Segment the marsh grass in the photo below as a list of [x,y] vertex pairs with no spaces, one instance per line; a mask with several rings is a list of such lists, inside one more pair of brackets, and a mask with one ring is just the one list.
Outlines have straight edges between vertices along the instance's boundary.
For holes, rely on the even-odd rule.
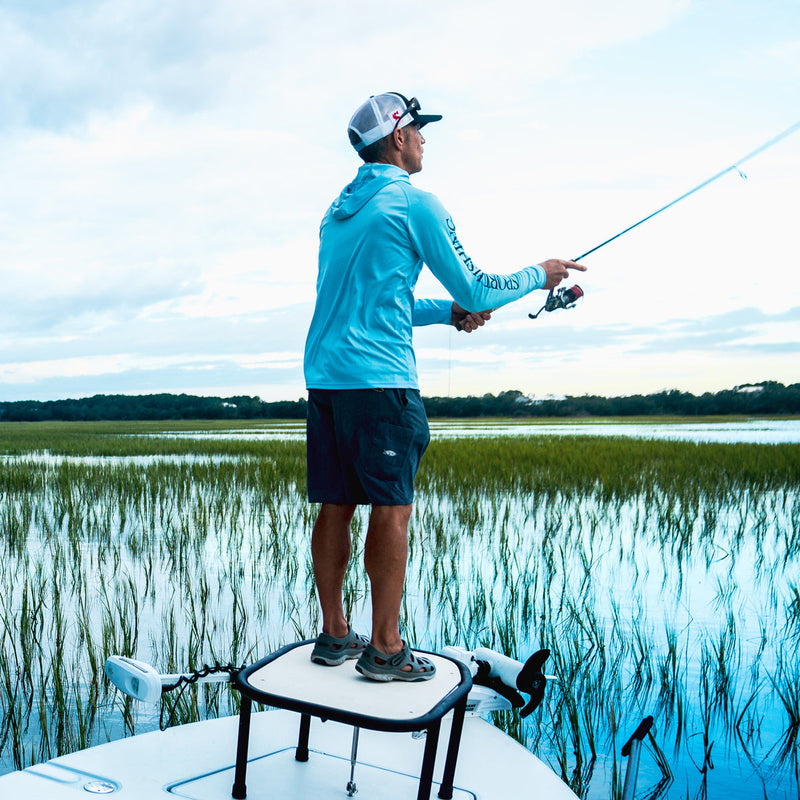
[[[657,728],[641,767],[656,796],[695,794],[715,784],[744,798],[753,787],[797,793],[799,585],[796,577],[800,544],[800,448],[793,445],[710,445],[589,437],[434,440],[423,463],[411,526],[409,578],[403,608],[405,635],[421,647],[486,645],[522,658],[544,646],[553,652],[546,671],[558,674],[540,711],[523,721],[517,713],[497,716],[496,723],[541,755],[584,797],[607,797],[622,781],[618,749],[644,714],[653,713]],[[0,763],[7,770],[158,725],[157,711],[133,706],[108,687],[101,668],[108,653],[132,654],[170,673],[206,663],[245,664],[287,642],[315,635],[318,624],[308,543],[315,510],[304,501],[304,443],[297,441],[158,437],[164,430],[191,432],[197,424],[131,424],[0,425],[0,453],[19,457],[0,462]],[[174,697],[167,716],[181,722],[237,712],[237,697],[227,690],[209,687]],[[362,509],[353,522],[355,556],[345,580],[345,603],[355,625],[369,628],[368,587],[359,560],[367,519]],[[225,431],[223,424],[208,424],[203,431]]]

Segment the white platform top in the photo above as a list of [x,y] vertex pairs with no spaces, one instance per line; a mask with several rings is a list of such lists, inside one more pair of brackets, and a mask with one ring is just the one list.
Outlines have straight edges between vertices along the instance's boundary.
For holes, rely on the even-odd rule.
[[307,703],[382,720],[404,722],[419,718],[429,713],[452,691],[461,684],[461,674],[455,663],[449,659],[429,653],[424,655],[436,665],[436,674],[431,680],[416,682],[395,681],[379,682],[366,678],[355,670],[355,658],[339,666],[331,667],[314,664],[310,659],[313,642],[293,648],[250,674],[245,682],[255,690],[296,702]]

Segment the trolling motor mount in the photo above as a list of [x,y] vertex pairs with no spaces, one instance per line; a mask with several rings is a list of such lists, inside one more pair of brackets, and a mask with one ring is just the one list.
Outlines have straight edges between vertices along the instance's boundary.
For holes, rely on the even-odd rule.
[[564,309],[573,308],[577,302],[585,293],[578,284],[568,288],[563,287],[557,290],[551,289],[545,303],[536,314],[529,313],[529,318],[535,319],[544,311],[551,312],[560,309]]

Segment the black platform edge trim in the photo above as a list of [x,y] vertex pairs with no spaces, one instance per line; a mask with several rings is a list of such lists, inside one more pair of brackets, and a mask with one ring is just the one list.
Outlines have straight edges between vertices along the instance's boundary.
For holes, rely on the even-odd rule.
[[[256,702],[367,729],[386,732],[407,732],[425,729],[440,719],[457,705],[459,701],[467,695],[472,687],[472,677],[466,665],[453,658],[429,651],[413,649],[414,651],[426,655],[431,655],[448,660],[458,667],[462,682],[450,691],[426,714],[410,720],[395,720],[349,712],[332,707],[292,699],[262,691],[250,685],[247,680],[251,674],[296,648],[315,643],[315,638],[287,645],[244,668],[236,675],[233,684],[240,692]],[[413,686],[409,686],[409,691],[413,691]]]

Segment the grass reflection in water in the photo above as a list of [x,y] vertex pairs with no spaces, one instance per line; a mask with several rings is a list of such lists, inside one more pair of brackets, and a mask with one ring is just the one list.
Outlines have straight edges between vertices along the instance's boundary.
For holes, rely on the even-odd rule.
[[[584,797],[609,797],[620,785],[620,747],[643,715],[653,713],[657,722],[642,763],[642,782],[662,797],[702,796],[712,787],[730,797],[797,796],[797,738],[800,721],[800,670],[795,653],[800,642],[800,445],[701,444],[609,438],[525,437],[436,439],[423,462],[412,526],[404,621],[407,638],[421,647],[485,645],[522,658],[542,646],[553,651],[546,671],[557,674],[540,711],[523,721],[515,712],[496,721],[546,760]],[[288,641],[316,634],[317,624],[308,543],[315,510],[304,501],[304,443],[297,441],[129,437],[119,433],[159,433],[158,425],[64,425],[0,428],[0,451],[23,456],[0,463],[0,767],[4,771],[159,724],[152,709],[133,707],[108,689],[101,670],[108,653],[135,655],[168,673],[204,663],[249,661]],[[234,712],[236,699],[226,689],[208,687],[182,693],[174,714],[179,722]],[[346,595],[354,626],[369,626],[368,589],[358,556],[347,573]],[[45,451],[76,456],[137,456],[128,462],[24,458],[24,454]],[[360,513],[353,524],[357,550],[363,542],[366,517]]]

